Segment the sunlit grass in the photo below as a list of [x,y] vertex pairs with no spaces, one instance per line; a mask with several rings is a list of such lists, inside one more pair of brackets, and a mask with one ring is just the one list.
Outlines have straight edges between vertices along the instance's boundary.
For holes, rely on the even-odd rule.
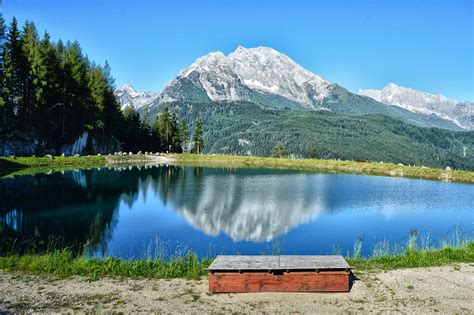
[[392,163],[366,162],[361,162],[345,160],[300,159],[245,156],[215,155],[176,154],[172,157],[179,163],[192,164],[201,166],[218,165],[222,165],[238,167],[246,166],[301,170],[307,170],[327,172],[347,173],[415,178],[426,179],[455,181],[459,182],[474,183],[474,172],[454,170],[450,170],[430,168],[422,166],[409,166]]

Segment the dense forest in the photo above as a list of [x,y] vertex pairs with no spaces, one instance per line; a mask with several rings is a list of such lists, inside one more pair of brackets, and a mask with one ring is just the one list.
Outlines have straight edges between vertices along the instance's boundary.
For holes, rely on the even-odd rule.
[[[3,16],[0,16],[0,140],[0,152],[2,143],[13,142],[35,144],[29,154],[42,154],[46,153],[59,154],[63,153],[65,146],[72,144],[87,131],[87,146],[83,153],[108,153],[115,150],[134,151],[168,151],[179,152],[190,149],[190,136],[185,119],[180,121],[176,114],[167,110],[153,119],[146,115],[139,116],[131,106],[122,111],[114,95],[114,81],[109,63],[102,65],[90,61],[82,51],[78,41],[64,43],[61,39],[54,43],[47,32],[40,38],[34,23],[27,21],[21,29],[14,17],[7,28]],[[192,148],[196,151],[202,151],[202,143],[198,143]],[[202,135],[196,134],[194,138],[201,139]],[[23,154],[17,147],[18,154]]]
[[191,123],[196,117],[200,117],[204,123],[205,153],[211,153],[243,155],[330,159],[382,161],[425,166],[474,170],[474,131],[466,132],[458,132],[435,128],[425,128],[406,123],[397,119],[382,115],[349,116],[328,111],[277,110],[245,102],[189,103],[174,102],[154,107],[149,111],[151,115],[162,110],[161,106],[172,109],[181,117],[186,116]]

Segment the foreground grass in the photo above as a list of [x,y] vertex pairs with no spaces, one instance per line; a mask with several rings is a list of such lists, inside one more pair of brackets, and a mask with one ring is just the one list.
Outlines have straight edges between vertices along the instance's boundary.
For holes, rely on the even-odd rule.
[[0,258],[0,269],[38,274],[49,274],[61,277],[79,276],[83,276],[95,279],[106,276],[119,277],[128,277],[135,278],[139,277],[152,278],[182,278],[197,279],[207,273],[206,269],[212,261],[208,259],[198,259],[196,255],[190,254],[185,257],[177,258],[167,261],[160,259],[148,259],[129,261],[121,259],[109,257],[105,258],[97,258],[75,257],[69,250],[58,250],[47,254],[41,255],[11,255]]
[[431,267],[440,266],[453,263],[474,263],[474,240],[468,243],[460,246],[452,246],[435,249],[427,249],[423,250],[413,249],[409,249],[397,255],[384,255],[376,257],[365,258],[357,257],[351,257],[347,259],[348,263],[354,268],[361,270],[379,269],[384,270],[406,268]]
[[438,180],[446,180],[456,182],[474,183],[474,172],[454,170],[448,171],[448,170],[423,167],[413,167],[390,163],[363,162],[336,160],[302,159],[273,158],[267,157],[236,156],[220,155],[205,155],[183,154],[177,154],[172,157],[179,163],[192,163],[196,165],[215,165],[238,166],[250,166],[302,170],[308,170],[328,172],[355,173],[353,174],[376,175],[403,177]]
[[[115,258],[95,258],[75,257],[69,250],[58,250],[44,255],[11,255],[0,257],[0,269],[11,271],[16,271],[37,274],[47,274],[61,277],[80,276],[96,279],[103,277],[125,277],[136,278],[140,277],[149,278],[180,278],[197,279],[207,274],[206,268],[211,264],[211,259],[200,259],[194,254],[190,253],[186,257],[178,258],[167,261],[160,259],[149,259],[129,261]],[[387,255],[369,258],[351,257],[347,258],[348,263],[356,270],[385,270],[403,268],[426,267],[440,266],[453,263],[474,263],[474,241],[460,246],[445,247],[440,249],[422,250],[412,249],[396,255]]]

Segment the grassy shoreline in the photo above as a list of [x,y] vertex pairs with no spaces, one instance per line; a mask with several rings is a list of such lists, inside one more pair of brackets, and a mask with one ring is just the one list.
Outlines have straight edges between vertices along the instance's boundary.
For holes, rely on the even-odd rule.
[[258,167],[288,169],[355,174],[413,178],[435,180],[442,180],[455,182],[474,183],[474,172],[454,170],[448,170],[423,167],[414,167],[401,165],[393,163],[359,162],[354,161],[336,160],[302,159],[275,158],[267,157],[239,156],[219,155],[176,154],[171,156],[176,162],[174,164],[192,164],[197,166],[218,165],[233,166]]
[[111,156],[113,155],[101,156],[55,156],[51,158],[45,157],[19,157],[15,158],[9,157],[0,157],[0,176],[11,175],[19,175],[39,173],[48,171],[52,169],[57,170],[63,170],[83,168],[92,167],[96,168],[101,167],[117,165],[129,165],[151,163],[154,161],[152,156],[140,154],[141,155]]
[[[361,162],[337,160],[299,159],[241,156],[217,155],[171,154],[165,156],[175,161],[173,163],[178,165],[182,164],[200,166],[222,166],[245,167],[261,167],[265,168],[286,169],[355,174],[413,178],[435,180],[442,180],[455,182],[474,183],[474,172],[454,170],[448,170],[423,167],[413,167],[390,163]],[[0,175],[14,172],[19,174],[26,173],[30,174],[48,168],[64,168],[101,167],[122,164],[136,164],[153,162],[152,157],[145,155],[133,155],[131,156],[99,156],[55,157],[51,159],[46,157],[20,157],[16,158],[0,157]]]
[[[69,250],[56,250],[49,253],[37,255],[28,254],[24,255],[11,254],[6,256],[0,256],[0,270],[29,273],[30,274],[43,274],[66,278],[76,276],[81,276],[93,279],[98,279],[104,277],[118,277],[163,279],[178,278],[198,279],[208,273],[206,269],[213,259],[207,258],[199,259],[194,253],[190,253],[185,256],[169,260],[157,259],[149,259],[127,260],[112,257],[98,258],[75,257]],[[387,270],[407,268],[433,267],[456,263],[474,263],[474,241],[471,242],[456,246],[449,246],[433,249],[408,249],[398,254],[389,254],[367,258],[357,257],[345,257],[354,271],[373,270]]]

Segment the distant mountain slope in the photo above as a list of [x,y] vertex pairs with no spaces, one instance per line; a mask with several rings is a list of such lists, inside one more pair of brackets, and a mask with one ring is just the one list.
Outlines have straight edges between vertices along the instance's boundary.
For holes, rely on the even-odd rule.
[[384,103],[375,101],[371,98],[354,94],[342,87],[308,71],[296,63],[287,56],[271,48],[266,47],[248,48],[239,47],[236,51],[226,56],[220,52],[213,52],[198,59],[188,67],[180,72],[175,79],[168,84],[156,99],[151,106],[173,102],[205,102],[209,103],[222,102],[248,102],[272,108],[289,108],[303,110],[327,110],[352,115],[383,114],[414,124],[425,127],[435,127],[456,130],[462,129],[452,121],[434,115],[430,116],[391,106]]
[[133,106],[135,109],[152,104],[158,96],[158,93],[149,92],[145,92],[141,93],[137,92],[131,84],[125,84],[114,91],[114,93],[118,100],[122,108],[123,108],[129,105]]
[[412,112],[432,116],[434,115],[440,118],[451,121],[463,128],[470,130],[474,130],[474,103],[469,102],[461,103],[457,103],[440,94],[437,95],[419,91],[414,89],[398,86],[393,83],[391,83],[381,90],[359,90],[357,94],[370,97],[375,100],[383,103],[396,106],[400,108],[406,109]]
[[274,146],[282,143],[289,153],[301,157],[309,157],[312,149],[316,149],[320,158],[382,161],[438,167],[447,167],[474,170],[474,132],[457,132],[433,128],[422,128],[385,116],[378,115],[358,116],[351,116],[325,111],[303,111],[272,109],[246,102],[191,103],[175,102],[162,104],[153,108],[152,116],[167,106],[178,112],[180,117],[186,117],[192,124],[197,117],[204,118],[205,152],[210,153],[269,156]]

